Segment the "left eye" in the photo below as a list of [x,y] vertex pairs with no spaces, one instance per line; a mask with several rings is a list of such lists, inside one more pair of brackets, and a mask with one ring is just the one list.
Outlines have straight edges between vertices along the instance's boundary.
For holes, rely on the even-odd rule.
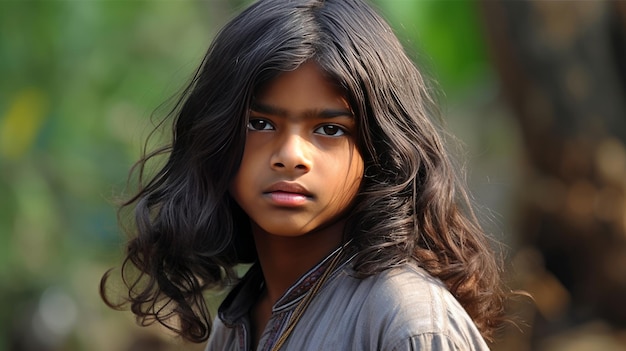
[[255,118],[249,120],[247,127],[250,130],[256,131],[267,130],[273,130],[274,128],[272,124],[268,121],[263,119]]
[[345,130],[340,127],[336,125],[325,125],[316,129],[315,132],[316,133],[324,135],[333,136],[341,136],[345,134]]

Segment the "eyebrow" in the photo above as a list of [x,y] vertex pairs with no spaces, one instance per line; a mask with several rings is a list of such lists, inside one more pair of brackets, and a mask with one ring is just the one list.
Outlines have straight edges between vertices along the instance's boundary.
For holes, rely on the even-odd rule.
[[[350,110],[346,109],[310,109],[312,110],[307,110],[302,113],[303,116],[313,116],[321,118],[348,117],[353,118],[354,116]],[[251,105],[250,109],[255,112],[281,117],[288,117],[289,114],[287,110],[274,106],[254,101]]]

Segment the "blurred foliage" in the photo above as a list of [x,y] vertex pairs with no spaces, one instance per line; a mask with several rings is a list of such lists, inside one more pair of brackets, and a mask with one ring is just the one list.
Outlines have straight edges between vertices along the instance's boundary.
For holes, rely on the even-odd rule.
[[[114,313],[105,308],[98,296],[98,282],[104,270],[120,263],[123,238],[118,229],[115,214],[115,199],[122,197],[128,170],[139,155],[143,141],[151,129],[153,121],[167,114],[167,101],[181,89],[201,59],[217,27],[249,1],[103,1],[7,0],[0,3],[0,186],[0,350],[120,350],[140,339],[138,329],[128,329],[132,319],[129,313]],[[464,91],[482,79],[488,69],[475,10],[470,1],[442,1],[380,0],[376,3],[388,17],[405,43],[420,53],[416,58],[434,72],[446,92]]]
[[395,28],[405,47],[419,65],[426,69],[429,74],[439,81],[444,91],[450,95],[471,87],[479,80],[484,80],[489,67],[477,6],[474,1],[428,1],[394,0],[388,1],[378,0],[377,4]]

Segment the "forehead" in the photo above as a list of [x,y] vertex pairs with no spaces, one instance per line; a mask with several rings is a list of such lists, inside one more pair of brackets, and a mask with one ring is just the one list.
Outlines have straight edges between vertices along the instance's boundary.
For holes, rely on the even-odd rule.
[[344,92],[315,62],[309,61],[304,63],[294,70],[282,73],[262,86],[256,92],[254,97],[253,106],[260,103],[276,105],[278,107],[290,109],[311,108],[320,108],[329,107],[336,108],[340,107],[349,109],[349,105]]

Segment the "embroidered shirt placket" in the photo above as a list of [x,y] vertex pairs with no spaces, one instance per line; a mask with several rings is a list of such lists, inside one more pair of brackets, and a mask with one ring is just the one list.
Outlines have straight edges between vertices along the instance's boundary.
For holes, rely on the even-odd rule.
[[[307,292],[323,274],[329,264],[331,258],[338,253],[339,249],[337,249],[305,274],[287,290],[283,296],[276,302],[272,309],[272,313],[258,345],[257,350],[262,351],[270,350],[280,337],[284,331],[290,318],[299,302],[303,299]],[[229,324],[237,329],[238,341],[241,351],[248,351],[252,350],[251,329],[251,322],[247,314],[242,313],[241,306],[236,309],[241,312],[237,312],[238,317],[232,318],[225,318],[225,316],[230,315],[230,308],[225,306],[220,306],[221,317],[227,325]],[[247,279],[257,281],[262,279],[260,268],[258,265],[251,268],[250,275]],[[259,288],[253,288],[250,286],[241,292],[247,296],[251,297],[258,294],[264,284],[260,283]],[[341,263],[336,269],[337,272],[350,258]],[[245,304],[251,307],[253,303],[251,300]],[[232,307],[237,307],[237,303]]]

